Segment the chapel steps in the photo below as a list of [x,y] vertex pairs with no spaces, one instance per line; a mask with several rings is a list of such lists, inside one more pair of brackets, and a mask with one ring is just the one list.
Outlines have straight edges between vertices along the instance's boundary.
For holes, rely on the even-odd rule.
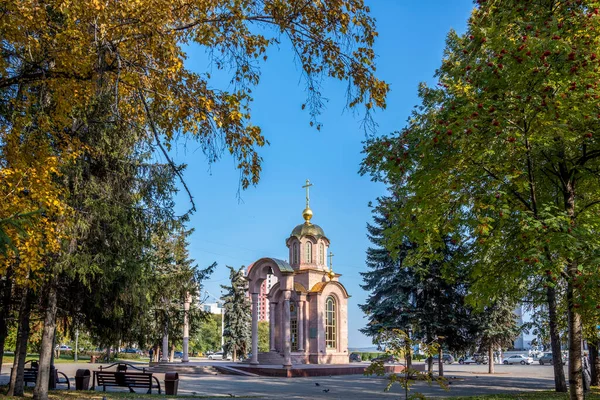
[[148,368],[149,372],[157,373],[176,372],[180,374],[193,375],[219,375],[220,373],[216,368],[210,365],[192,365],[184,363],[164,363],[166,364],[161,364]]

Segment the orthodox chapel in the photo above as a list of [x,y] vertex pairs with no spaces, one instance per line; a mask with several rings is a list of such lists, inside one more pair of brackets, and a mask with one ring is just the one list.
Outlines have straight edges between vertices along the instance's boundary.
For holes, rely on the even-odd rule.
[[[330,241],[321,227],[311,222],[313,215],[310,205],[309,190],[312,185],[307,179],[305,187],[306,193],[306,207],[302,213],[304,222],[294,227],[286,242],[289,252],[289,263],[283,260],[272,258],[262,258],[253,263],[248,270],[249,291],[252,301],[252,350],[251,365],[268,364],[278,364],[289,368],[294,364],[344,364],[349,363],[347,306],[349,295],[339,279],[341,275],[333,272],[332,263],[333,254],[329,251]],[[258,353],[258,326],[261,285],[270,276],[274,276],[277,281],[268,292],[265,299],[269,306],[270,352]]]

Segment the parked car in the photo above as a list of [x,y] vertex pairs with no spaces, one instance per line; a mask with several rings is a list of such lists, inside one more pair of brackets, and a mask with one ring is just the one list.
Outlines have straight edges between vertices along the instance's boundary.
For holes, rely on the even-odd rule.
[[349,356],[349,362],[361,362],[362,360],[361,355],[358,353],[351,353]]
[[71,351],[72,349],[73,348],[67,345],[59,345],[61,346],[57,346],[56,349],[62,351]]
[[141,353],[143,352],[138,349],[131,348],[127,348],[122,351],[123,353],[134,354],[143,354]]
[[222,351],[218,351],[220,352],[213,353],[208,356],[208,359],[211,360],[224,360],[222,359],[230,360],[232,359],[231,355],[228,354],[225,358],[224,356],[224,352]]
[[475,353],[474,355],[462,357],[458,360],[459,364],[487,364],[488,360],[488,357],[486,356]]
[[[442,360],[444,364],[453,364],[454,362],[455,361],[453,356],[449,354],[443,354],[442,356]],[[439,355],[437,354],[432,357],[434,362],[438,362],[439,360]]]
[[389,354],[384,354],[372,359],[371,358],[371,362],[382,362],[386,364],[391,364],[398,363],[400,362],[398,358],[393,355]]
[[504,359],[503,364],[508,365],[516,364],[529,365],[533,363],[534,361],[532,357],[528,357],[520,354],[518,355],[513,355],[509,357]]
[[[539,363],[542,365],[548,364],[552,365],[553,363],[553,355],[550,351],[549,353],[545,353],[542,357],[539,358]],[[563,363],[564,363],[564,358],[562,359]]]
[[174,354],[174,359],[182,359],[183,357],[183,352],[181,351],[175,351]]

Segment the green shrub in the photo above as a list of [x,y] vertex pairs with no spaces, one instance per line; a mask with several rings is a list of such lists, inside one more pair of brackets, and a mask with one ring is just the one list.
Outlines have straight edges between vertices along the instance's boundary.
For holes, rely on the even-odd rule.
[[116,357],[116,358],[123,359],[140,359],[140,355],[135,353],[118,353]]
[[382,355],[384,353],[378,352],[370,352],[369,354],[370,360],[378,357]]
[[362,361],[368,361],[372,358],[370,358],[370,353],[366,352],[361,352],[363,353],[360,353]]

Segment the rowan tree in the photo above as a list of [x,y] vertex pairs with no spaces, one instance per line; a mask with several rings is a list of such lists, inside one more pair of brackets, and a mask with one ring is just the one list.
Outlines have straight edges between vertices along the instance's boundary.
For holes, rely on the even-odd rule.
[[393,183],[405,206],[393,212],[398,225],[391,237],[399,241],[405,237],[419,244],[419,253],[411,256],[416,260],[440,245],[447,235],[474,241],[473,297],[481,301],[496,299],[501,292],[516,293],[517,299],[525,295],[530,277],[545,277],[550,316],[556,390],[567,391],[559,359],[560,339],[552,324],[557,318],[555,284],[561,280],[565,281],[569,320],[569,367],[571,399],[583,399],[581,367],[581,311],[596,308],[595,295],[599,277],[597,259],[599,252],[597,207],[600,203],[598,176],[600,159],[598,94],[600,37],[596,33],[600,27],[599,2],[591,0],[563,1],[549,0],[535,1],[510,0],[501,2],[482,0],[472,14],[465,35],[449,34],[443,63],[437,74],[440,83],[434,89],[422,84],[419,91],[422,101],[404,130],[391,138],[381,138],[369,143],[364,168],[378,179]]

